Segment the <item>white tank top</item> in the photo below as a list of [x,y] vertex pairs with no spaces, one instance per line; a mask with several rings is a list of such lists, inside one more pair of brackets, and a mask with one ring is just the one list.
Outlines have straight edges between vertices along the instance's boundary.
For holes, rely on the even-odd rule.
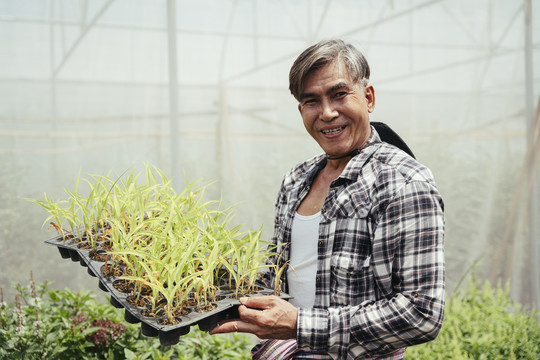
[[313,215],[305,216],[296,213],[293,222],[291,232],[290,266],[287,271],[287,275],[289,290],[289,294],[295,298],[289,302],[297,307],[308,308],[312,308],[315,300],[315,281],[317,269],[317,264],[319,228],[321,213],[319,212]]

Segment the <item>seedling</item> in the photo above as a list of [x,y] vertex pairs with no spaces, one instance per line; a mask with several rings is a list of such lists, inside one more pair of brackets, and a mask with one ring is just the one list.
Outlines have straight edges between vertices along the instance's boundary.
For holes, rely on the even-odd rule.
[[[103,235],[107,236],[106,260],[103,267],[108,276],[131,282],[129,297],[135,300],[139,306],[146,305],[145,314],[160,316],[165,323],[174,324],[183,312],[185,306],[196,304],[200,311],[210,310],[218,299],[225,280],[225,288],[236,297],[255,291],[258,272],[266,267],[274,267],[277,274],[283,273],[286,264],[279,268],[265,261],[275,255],[270,248],[262,248],[261,231],[242,231],[242,225],[231,226],[232,208],[221,209],[221,201],[203,200],[205,190],[209,184],[201,181],[190,183],[179,193],[175,192],[170,181],[159,169],[147,165],[144,174],[145,184],[139,184],[141,176],[133,171],[126,176],[115,180],[103,175],[93,175],[85,183],[90,187],[89,195],[85,197],[79,193],[80,174],[72,191],[66,191],[69,199],[55,202],[45,194],[45,200],[32,200],[50,212],[48,219],[61,237],[72,234],[80,241],[84,237],[94,249]],[[106,247],[99,245],[102,252]]]

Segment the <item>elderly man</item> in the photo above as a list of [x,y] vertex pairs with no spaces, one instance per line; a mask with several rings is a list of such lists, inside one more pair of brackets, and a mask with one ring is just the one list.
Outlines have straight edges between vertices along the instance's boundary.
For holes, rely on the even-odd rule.
[[444,266],[443,243],[444,227],[443,204],[430,171],[404,151],[382,140],[375,127],[370,124],[369,114],[375,109],[375,90],[369,83],[370,68],[363,55],[351,45],[339,40],[320,41],[306,50],[295,61],[290,72],[290,91],[299,103],[298,108],[307,131],[325,152],[294,167],[284,178],[277,201],[273,241],[281,251],[276,258],[289,261],[291,266],[282,279],[283,289],[295,298],[289,302],[275,297],[255,297],[240,299],[239,319],[225,321],[213,330],[211,334],[235,331],[252,333],[263,339],[270,339],[254,347],[253,359],[402,359],[407,346],[433,340],[440,330],[444,309]]

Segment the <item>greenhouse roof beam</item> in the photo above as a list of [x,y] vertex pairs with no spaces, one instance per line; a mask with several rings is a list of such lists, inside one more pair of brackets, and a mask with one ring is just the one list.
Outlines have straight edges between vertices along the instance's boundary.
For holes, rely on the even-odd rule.
[[[109,132],[105,133],[97,131],[50,131],[46,132],[34,130],[0,130],[0,136],[9,137],[16,136],[20,138],[42,138],[46,137],[55,138],[64,138],[71,139],[75,138],[84,139],[124,139],[146,137],[170,137],[170,131],[166,130],[155,130],[151,131],[143,130]],[[415,137],[425,137],[441,136],[453,138],[461,140],[465,139],[486,138],[499,138],[502,136],[506,138],[523,138],[526,134],[525,130],[472,130],[465,131],[461,130],[454,131],[448,130],[427,129],[413,132]],[[266,132],[246,132],[232,131],[227,134],[236,140],[248,142],[257,142],[258,140],[271,141],[290,139],[296,139],[304,141],[310,140],[302,132],[290,133],[291,132],[270,134]],[[183,129],[178,133],[183,136],[188,136],[193,139],[214,139],[216,135],[216,129]],[[538,156],[538,143],[535,149],[534,156]],[[14,149],[7,149],[6,154]],[[402,134],[410,134],[406,130]]]
[[474,33],[470,31],[469,27],[465,25],[461,19],[452,11],[450,9],[446,4],[441,4],[442,9],[446,12],[449,16],[462,30],[471,41],[472,42],[474,47],[478,48],[480,45],[480,41],[476,38]]
[[339,37],[344,37],[348,36],[367,30],[371,29],[375,26],[381,25],[383,23],[387,22],[392,21],[397,18],[407,15],[422,8],[431,6],[442,2],[447,0],[433,0],[411,7],[407,9],[391,15],[384,18],[378,19],[375,21],[358,27],[347,31],[341,34]]
[[305,35],[302,31],[302,30],[297,21],[297,17],[293,14],[289,6],[288,5],[287,1],[281,0],[280,1],[281,3],[286,12],[289,19],[298,33],[300,39],[304,39]]
[[[184,28],[179,27],[176,32],[179,34],[198,35],[207,36],[214,36],[218,37],[229,36],[241,38],[257,38],[273,40],[304,40],[305,36],[276,35],[260,33],[256,35],[252,33],[238,32],[230,32],[214,30],[208,30]],[[11,17],[1,16],[0,14],[0,22],[14,22],[19,23],[56,25],[80,27],[82,26],[80,21],[60,20],[33,18]],[[93,25],[93,28],[100,29],[113,29],[120,30],[143,31],[167,33],[167,28],[163,26],[134,26],[119,24],[103,23]]]
[[512,49],[507,49],[500,51],[494,51],[480,56],[469,58],[464,60],[458,61],[443,65],[420,70],[411,72],[404,74],[391,77],[384,79],[378,80],[379,84],[385,83],[389,83],[400,80],[421,75],[438,72],[462,66],[482,61],[486,61],[491,59],[494,57],[506,55],[510,53],[522,51],[524,49],[521,47]]
[[96,23],[114,1],[115,0],[108,0],[97,13],[92,20],[88,25],[82,25],[82,30],[79,36],[72,45],[68,51],[64,55],[60,63],[53,71],[53,79],[55,79],[65,64],[69,59],[76,49],[86,36],[90,30]]
[[330,0],[327,0],[324,5],[324,8],[320,15],[319,20],[316,26],[312,31],[310,28],[310,33],[313,33],[310,37],[310,42],[313,42],[315,38],[316,40],[318,37],[319,31],[322,27],[322,25],[327,16],[328,10],[330,4]]
[[501,46],[500,45],[510,31],[510,30],[514,24],[514,23],[519,16],[524,10],[523,6],[520,6],[515,13],[508,23],[508,24],[504,30],[501,34],[501,36],[494,42],[496,47],[497,46]]
[[81,34],[84,30],[85,25],[86,26],[87,15],[88,5],[87,0],[83,0],[82,2],[81,9],[81,22],[80,20]]

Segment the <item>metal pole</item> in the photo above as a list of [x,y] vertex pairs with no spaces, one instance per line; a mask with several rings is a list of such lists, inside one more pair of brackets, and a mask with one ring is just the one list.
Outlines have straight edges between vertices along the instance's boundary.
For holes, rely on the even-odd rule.
[[178,189],[180,178],[180,174],[179,153],[180,149],[179,132],[178,103],[178,82],[177,63],[176,12],[176,0],[167,0],[168,47],[169,69],[169,107],[170,129],[170,166],[173,185]]
[[[524,0],[525,37],[524,51],[525,65],[525,76],[526,98],[525,102],[526,108],[527,134],[527,149],[532,152],[535,147],[534,106],[533,67],[532,21],[532,0]],[[540,275],[539,268],[539,252],[537,224],[538,217],[537,212],[537,199],[535,165],[532,161],[527,164],[529,172],[531,172],[529,178],[531,182],[530,191],[530,199],[528,208],[529,220],[529,256],[530,272],[529,270],[530,282],[531,301],[538,308],[540,305],[540,297],[538,277]],[[529,159],[535,159],[532,155]]]
[[[55,28],[54,24],[55,12],[55,2],[51,0],[50,5],[49,41],[49,57],[51,69],[50,90],[51,117],[52,121],[52,131],[54,135],[58,130],[57,107],[57,73],[55,70]],[[56,176],[59,174],[58,155],[56,151],[52,157],[52,170],[50,179],[54,187],[56,184]],[[57,144],[56,137],[51,140],[53,150],[56,150]]]
[[227,150],[227,145],[226,136],[228,136],[227,132],[228,122],[227,124],[228,114],[228,108],[226,86],[222,83],[219,89],[219,104],[220,108],[216,132],[216,150],[217,174],[222,189],[226,186],[225,183],[226,176],[225,171],[225,158],[224,154]]

